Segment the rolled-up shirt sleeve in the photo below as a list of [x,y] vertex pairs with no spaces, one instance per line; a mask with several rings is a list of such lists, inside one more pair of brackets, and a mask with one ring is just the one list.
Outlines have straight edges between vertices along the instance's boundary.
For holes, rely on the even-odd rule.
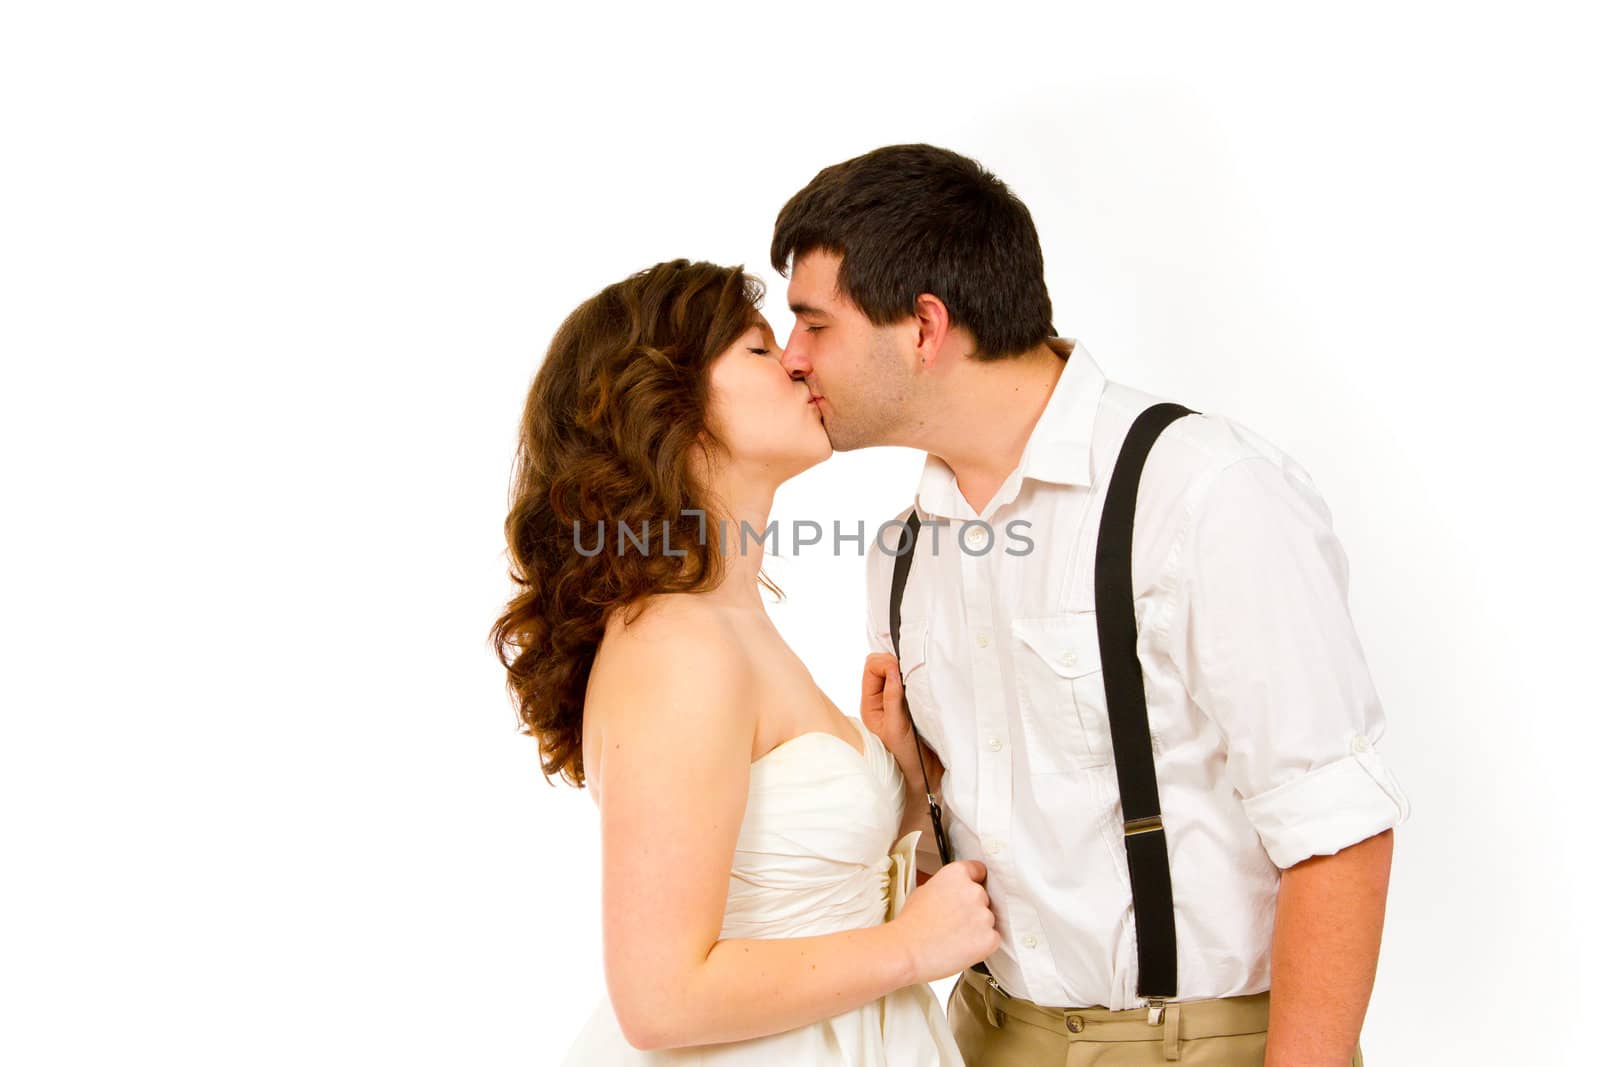
[[1226,774],[1242,798],[1244,810],[1275,865],[1285,869],[1313,855],[1329,855],[1398,824],[1409,816],[1409,801],[1375,749],[1387,726],[1348,608],[1348,560],[1332,528],[1331,514],[1310,478],[1293,460],[1252,456],[1234,460],[1215,473],[1191,513],[1180,551],[1164,635],[1178,672],[1193,699],[1216,724],[1224,740]]

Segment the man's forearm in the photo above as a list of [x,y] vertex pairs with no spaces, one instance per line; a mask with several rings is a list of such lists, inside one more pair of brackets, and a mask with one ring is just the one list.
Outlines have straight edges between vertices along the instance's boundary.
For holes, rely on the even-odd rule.
[[905,788],[905,808],[899,831],[901,836],[914,830],[922,830],[925,835],[931,835],[933,831],[932,820],[927,801],[927,795],[921,789],[920,782],[914,785],[908,778]]
[[1381,937],[1393,846],[1393,830],[1387,830],[1330,856],[1315,856],[1282,872],[1271,954],[1271,993],[1266,1067],[1345,1067],[1351,1062],[1371,995]]
[[[923,744],[922,749],[923,761],[919,764],[915,747],[909,747],[903,752],[891,752],[901,772],[905,787],[905,807],[900,830],[901,836],[917,828],[930,838],[934,830],[928,806],[928,789],[939,801],[944,771],[941,761]],[[928,776],[925,790],[924,769]]]
[[[913,753],[909,769],[897,759],[904,782],[904,809],[899,832],[901,836],[916,830],[923,832],[917,847],[917,867],[916,884],[921,885],[936,872],[940,864],[935,842],[934,829],[926,794],[922,787],[921,769],[916,765]],[[938,790],[942,782],[942,775],[936,771],[933,783],[936,801],[943,802]]]
[[922,831],[916,850],[916,866],[915,885],[921,885],[936,873],[942,864],[937,848],[932,819],[925,794],[919,790],[907,787],[906,810],[899,833],[903,835],[914,830]]

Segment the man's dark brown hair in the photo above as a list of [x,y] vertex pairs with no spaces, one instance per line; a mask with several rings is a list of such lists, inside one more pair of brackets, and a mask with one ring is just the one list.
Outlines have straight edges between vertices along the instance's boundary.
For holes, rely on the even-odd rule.
[[1051,304],[1044,280],[1042,252],[1030,212],[1005,184],[974,160],[952,151],[921,143],[883,147],[824,169],[786,203],[775,222],[770,261],[786,277],[791,262],[816,249],[840,254],[838,289],[876,325],[888,325],[915,313],[915,297],[928,292],[944,301],[953,324],[965,327],[976,339],[978,359],[997,359],[1021,353],[1054,335]]

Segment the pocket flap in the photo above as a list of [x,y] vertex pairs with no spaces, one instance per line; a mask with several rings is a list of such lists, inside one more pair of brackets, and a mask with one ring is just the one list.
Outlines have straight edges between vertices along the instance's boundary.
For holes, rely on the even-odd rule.
[[1013,635],[1029,648],[1059,676],[1075,678],[1098,671],[1101,667],[1097,628],[1097,612],[1070,612],[1038,618],[1012,620]]
[[925,619],[902,618],[899,646],[900,655],[899,660],[902,677],[925,663],[927,658],[927,641],[928,627]]

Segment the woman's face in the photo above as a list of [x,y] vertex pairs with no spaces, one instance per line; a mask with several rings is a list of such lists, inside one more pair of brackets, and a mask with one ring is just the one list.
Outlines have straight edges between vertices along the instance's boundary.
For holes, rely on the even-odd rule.
[[714,358],[710,371],[710,422],[728,448],[730,465],[747,476],[778,484],[828,458],[833,452],[817,406],[805,381],[792,379],[780,362],[784,354],[764,317],[760,317],[731,347]]

